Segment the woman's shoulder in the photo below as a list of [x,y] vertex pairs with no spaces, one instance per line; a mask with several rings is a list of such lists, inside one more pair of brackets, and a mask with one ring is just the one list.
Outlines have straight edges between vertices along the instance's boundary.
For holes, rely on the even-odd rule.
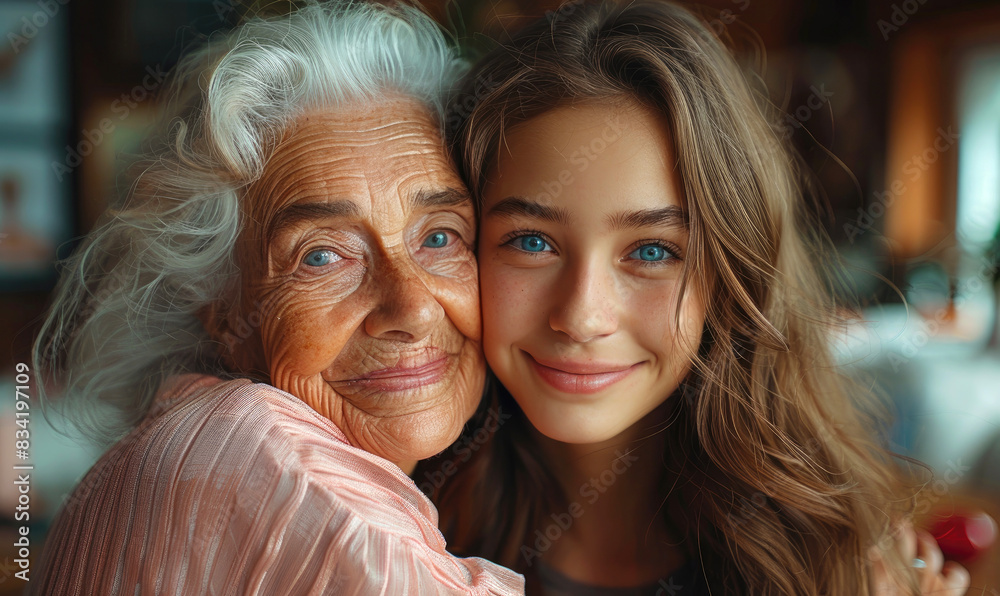
[[215,587],[236,586],[248,593],[255,584],[263,594],[287,590],[293,583],[304,594],[309,586],[379,585],[381,575],[368,573],[365,560],[389,561],[400,577],[461,587],[464,577],[516,587],[519,580],[504,570],[477,560],[459,562],[447,556],[432,506],[397,466],[350,446],[335,426],[292,395],[261,383],[190,375],[167,383],[144,422],[110,450],[87,475],[62,508],[46,544],[40,571],[45,576],[43,593],[111,593],[104,588],[140,585],[170,586],[164,593],[203,593],[207,577]]
[[350,517],[361,516],[382,519],[389,508],[407,510],[422,523],[425,518],[436,525],[436,511],[397,465],[350,445],[342,431],[302,401],[274,387],[246,379],[223,379],[206,375],[185,375],[167,380],[146,417],[135,429],[111,447],[81,480],[64,505],[63,517],[92,517],[91,512],[151,506],[169,510],[190,506],[200,519],[221,512],[250,510],[259,512],[282,499],[286,514],[294,503],[307,501]]
[[265,383],[254,382],[248,379],[222,379],[205,375],[184,375],[169,380],[161,391],[135,440],[181,467],[188,477],[202,475],[209,464],[215,467],[211,472],[216,476],[224,469],[285,476],[300,476],[319,489],[358,484],[378,487],[409,488],[413,483],[396,465],[351,445],[340,428],[295,396]]
[[[204,375],[184,375],[165,382],[142,426],[115,447],[109,457],[124,474],[132,474],[138,466],[147,476],[140,481],[148,486],[181,480],[210,505],[246,510],[262,510],[277,497],[287,499],[282,507],[287,515],[291,507],[305,503],[331,511],[345,524],[353,519],[368,528],[386,530],[395,535],[436,535],[437,511],[398,465],[351,445],[340,428],[298,398],[271,385],[244,379],[225,379]],[[300,491],[294,495],[286,495],[289,490]]]
[[69,498],[70,502],[118,502],[131,508],[130,502],[141,498],[170,499],[183,498],[179,491],[195,492],[203,502],[202,515],[210,504],[236,508],[255,495],[271,495],[292,483],[306,488],[314,498],[326,500],[326,507],[338,506],[353,514],[382,520],[389,509],[405,510],[421,521],[437,522],[436,510],[397,465],[351,445],[340,429],[301,400],[275,387],[245,379],[222,379],[214,376],[189,374],[167,379],[145,418],[135,429],[111,447],[83,478]]

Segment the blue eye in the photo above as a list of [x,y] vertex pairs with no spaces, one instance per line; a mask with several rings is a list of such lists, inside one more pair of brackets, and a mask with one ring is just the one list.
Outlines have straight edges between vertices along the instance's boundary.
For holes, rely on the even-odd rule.
[[306,265],[317,267],[321,267],[339,260],[341,257],[329,249],[320,249],[312,251],[305,256],[302,262]]
[[441,248],[448,245],[449,241],[448,234],[442,231],[438,231],[431,234],[426,238],[422,245],[422,246],[430,248]]
[[630,258],[648,262],[656,262],[663,261],[673,256],[669,250],[662,246],[654,244],[647,244],[639,247],[627,256]]
[[526,252],[539,253],[551,248],[545,240],[536,235],[526,235],[513,239],[512,244],[517,248]]

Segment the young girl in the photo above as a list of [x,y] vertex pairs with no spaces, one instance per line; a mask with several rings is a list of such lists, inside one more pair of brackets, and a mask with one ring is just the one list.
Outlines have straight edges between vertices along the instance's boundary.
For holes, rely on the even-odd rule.
[[478,428],[473,425],[438,471],[440,522],[455,552],[483,556],[526,573],[529,594],[882,594],[897,588],[964,594],[964,570],[941,567],[940,555],[926,537],[895,530],[911,506],[903,480],[877,435],[877,410],[863,401],[833,364],[826,347],[836,322],[832,302],[812,262],[821,245],[803,208],[800,168],[769,123],[777,122],[719,40],[703,23],[680,7],[651,1],[571,3],[524,30],[486,57],[468,80],[466,95],[477,100],[451,133],[480,213],[479,257],[486,356],[499,381]]

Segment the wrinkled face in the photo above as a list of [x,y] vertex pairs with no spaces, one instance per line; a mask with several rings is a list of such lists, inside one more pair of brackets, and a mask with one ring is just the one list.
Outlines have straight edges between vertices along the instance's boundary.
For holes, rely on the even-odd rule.
[[479,248],[485,350],[488,362],[539,432],[558,441],[582,444],[598,443],[619,436],[658,406],[675,390],[690,368],[690,359],[698,347],[705,316],[704,301],[691,289],[679,296],[688,232],[666,124],[655,114],[636,105],[608,103],[558,108],[524,123],[507,134],[495,169],[489,173],[481,222]]
[[247,193],[246,227],[238,252],[244,285],[238,318],[229,313],[230,330],[245,320],[253,333],[231,349],[238,369],[263,368],[273,385],[298,397],[343,429],[352,444],[402,465],[438,453],[455,439],[481,398],[485,366],[481,354],[476,261],[473,253],[474,213],[467,191],[446,153],[436,125],[427,110],[410,100],[388,99],[384,103],[305,114],[289,129],[258,182]]

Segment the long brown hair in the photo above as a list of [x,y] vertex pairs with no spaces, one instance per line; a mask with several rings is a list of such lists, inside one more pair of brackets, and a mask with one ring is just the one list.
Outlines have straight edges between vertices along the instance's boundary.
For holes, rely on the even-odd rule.
[[[803,170],[777,130],[778,116],[752,85],[725,46],[701,20],[679,6],[653,0],[575,1],[519,32],[486,56],[471,73],[458,100],[451,135],[458,160],[474,196],[479,198],[509,129],[556,107],[576,102],[634,100],[666,117],[691,228],[683,283],[710,297],[701,346],[690,373],[670,401],[664,476],[680,480],[662,490],[668,522],[686,537],[690,556],[700,559],[719,592],[756,594],[869,594],[868,548],[883,541],[894,518],[912,507],[912,499],[902,498],[903,477],[879,439],[886,411],[840,373],[828,350],[829,335],[838,323],[830,289],[812,259],[826,246],[806,207]],[[446,459],[424,465],[440,474],[432,489],[441,511],[442,528],[456,553],[481,556],[528,573],[521,550],[560,501],[559,490],[533,445],[528,422],[508,393],[495,386],[482,411],[501,420],[484,441],[475,422]]]

